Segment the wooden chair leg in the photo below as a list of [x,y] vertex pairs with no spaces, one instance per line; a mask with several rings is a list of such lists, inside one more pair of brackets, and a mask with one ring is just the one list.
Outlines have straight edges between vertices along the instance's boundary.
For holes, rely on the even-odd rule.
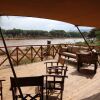
[[1,90],[1,100],[3,100],[2,89]]
[[80,66],[81,68],[83,64],[81,63],[83,62],[78,62],[77,72],[78,71],[79,73],[80,70]]
[[0,84],[1,88],[0,86],[1,94],[0,93],[1,96],[1,100],[3,100],[2,88],[2,81],[0,81]]
[[60,100],[62,100],[63,94],[62,90],[61,92],[61,96]]
[[77,70],[79,73],[80,69],[80,63],[78,62]]
[[94,74],[96,74],[97,67],[97,63],[95,63],[94,66],[95,66],[94,69]]

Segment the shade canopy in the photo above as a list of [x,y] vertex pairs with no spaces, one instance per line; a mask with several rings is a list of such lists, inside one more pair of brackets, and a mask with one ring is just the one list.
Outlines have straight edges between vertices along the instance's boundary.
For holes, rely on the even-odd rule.
[[100,0],[0,0],[0,14],[3,15],[25,16],[36,17],[40,18],[44,18],[56,20],[62,21],[70,23],[77,25],[84,26],[91,26],[95,27],[100,28]]

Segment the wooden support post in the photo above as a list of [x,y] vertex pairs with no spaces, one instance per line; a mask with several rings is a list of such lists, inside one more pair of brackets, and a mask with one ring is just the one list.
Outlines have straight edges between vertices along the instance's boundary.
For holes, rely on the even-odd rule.
[[31,64],[33,61],[33,47],[31,45]]
[[41,61],[43,61],[43,46],[41,44]]
[[47,41],[47,56],[50,55],[50,49],[51,41]]
[[54,46],[53,44],[53,46],[53,60],[55,58],[55,54],[54,49],[55,51]]
[[0,32],[3,43],[5,48],[6,54],[8,58],[11,68],[12,72],[16,82],[16,84],[18,88],[20,94],[23,98],[23,95],[21,89],[18,84],[17,79],[17,78],[13,65],[8,51],[5,40],[2,33],[1,26],[0,28]]
[[17,62],[17,66],[19,64],[19,60],[18,51],[18,45],[16,48],[16,52]]

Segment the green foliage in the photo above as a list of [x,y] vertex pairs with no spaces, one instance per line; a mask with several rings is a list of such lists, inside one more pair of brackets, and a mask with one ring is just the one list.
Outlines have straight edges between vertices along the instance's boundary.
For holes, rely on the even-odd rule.
[[95,29],[93,29],[88,33],[87,37],[88,35],[88,38],[95,38],[96,36]]
[[3,30],[3,35],[8,38],[25,38],[25,37],[29,38],[27,37],[32,38],[40,36],[45,36],[43,37],[47,36],[48,32],[49,31],[36,30],[22,30],[18,29],[14,29],[12,30]]
[[95,44],[96,46],[100,46],[100,41],[96,41]]
[[100,39],[100,31],[96,31],[95,33],[96,35],[96,37],[99,41]]
[[100,40],[100,29],[98,28],[94,28],[89,32],[88,37],[88,38],[92,39],[90,38],[97,38],[95,39]]
[[[100,46],[100,41],[96,40],[96,41],[87,40],[87,41],[89,45]],[[77,42],[74,44],[83,45],[87,45],[86,42]]]
[[64,37],[66,33],[64,30],[52,30],[48,33],[50,33],[52,37]]
[[70,34],[70,37],[81,37],[80,33],[78,32],[71,32],[67,33]]
[[3,34],[5,38],[34,38],[39,37],[37,38],[41,37],[46,38],[44,37],[49,38],[47,37],[52,38],[56,38],[71,37],[81,37],[80,33],[76,32],[66,32],[63,30],[52,30],[48,32],[49,31],[39,30],[24,30],[18,29],[15,29],[11,30],[2,30]]

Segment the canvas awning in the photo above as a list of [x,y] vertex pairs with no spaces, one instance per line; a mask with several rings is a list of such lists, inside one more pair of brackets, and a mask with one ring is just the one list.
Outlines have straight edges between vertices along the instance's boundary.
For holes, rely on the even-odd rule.
[[100,28],[100,0],[0,0],[0,14],[3,15],[8,15],[25,16],[29,16],[33,17],[46,18],[51,19],[58,20],[71,23],[76,25],[85,26],[91,26]]

